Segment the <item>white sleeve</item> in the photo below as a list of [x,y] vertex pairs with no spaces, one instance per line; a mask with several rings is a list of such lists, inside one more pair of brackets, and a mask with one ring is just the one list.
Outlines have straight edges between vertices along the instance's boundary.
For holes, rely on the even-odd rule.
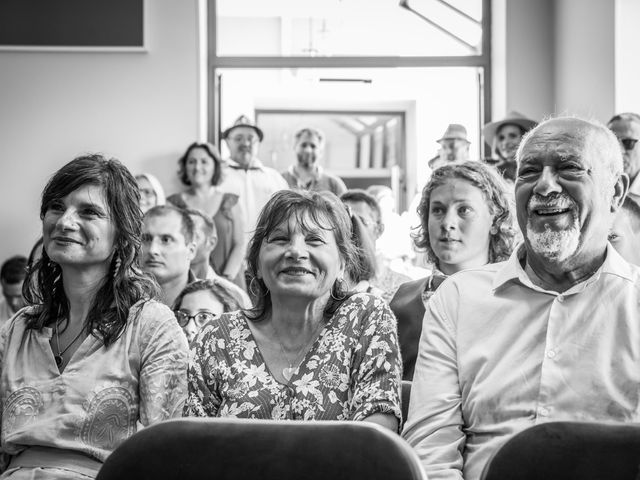
[[462,479],[463,458],[462,453],[466,438],[464,433],[458,372],[455,326],[447,317],[448,308],[453,302],[457,302],[456,288],[448,283],[441,286],[428,303],[424,318],[412,388],[408,418],[403,431],[403,436],[414,448],[418,454],[430,480],[447,479]]

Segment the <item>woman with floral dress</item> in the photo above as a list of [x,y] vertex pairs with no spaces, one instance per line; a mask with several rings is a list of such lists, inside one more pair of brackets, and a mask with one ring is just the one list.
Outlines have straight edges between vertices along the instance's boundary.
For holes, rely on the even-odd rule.
[[353,275],[358,264],[352,236],[352,223],[345,207],[333,194],[299,191],[280,191],[273,196],[261,213],[255,233],[249,245],[248,264],[252,278],[250,289],[258,301],[253,309],[224,314],[203,327],[193,343],[188,376],[188,397],[184,415],[270,419],[323,420],[367,420],[397,431],[401,421],[399,389],[401,374],[395,319],[384,301],[372,294],[347,292],[343,278]]

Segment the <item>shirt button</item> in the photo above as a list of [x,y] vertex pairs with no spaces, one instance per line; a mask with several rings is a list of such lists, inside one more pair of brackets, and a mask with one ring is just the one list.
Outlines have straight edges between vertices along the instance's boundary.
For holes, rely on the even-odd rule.
[[540,407],[538,410],[539,415],[542,416],[548,416],[549,412],[547,408],[543,407]]
[[558,302],[562,303],[563,301],[564,303],[565,297],[563,295],[559,295],[557,298]]
[[556,356],[556,352],[553,350],[549,350],[546,352],[546,356],[551,359],[552,359]]

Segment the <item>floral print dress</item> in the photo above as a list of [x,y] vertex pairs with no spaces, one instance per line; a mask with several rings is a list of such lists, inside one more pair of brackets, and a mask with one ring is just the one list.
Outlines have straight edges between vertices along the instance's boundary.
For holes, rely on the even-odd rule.
[[279,383],[270,372],[253,337],[246,316],[240,311],[229,313],[205,326],[192,344],[191,359],[188,374],[188,398],[184,412],[185,416],[233,417],[261,419],[324,420],[361,420],[375,413],[388,413],[395,416],[401,425],[400,393],[401,363],[398,348],[396,320],[385,301],[374,295],[359,293],[348,298],[326,324],[287,384]]

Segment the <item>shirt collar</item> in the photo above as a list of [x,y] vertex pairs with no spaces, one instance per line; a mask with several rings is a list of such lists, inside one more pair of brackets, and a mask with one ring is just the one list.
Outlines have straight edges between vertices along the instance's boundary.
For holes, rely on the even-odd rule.
[[[312,181],[318,181],[321,176],[322,176],[323,172],[323,168],[319,165],[315,165],[314,169],[311,173]],[[302,182],[296,171],[296,165],[292,165],[288,168],[288,172],[295,178],[298,183],[302,183]],[[305,183],[310,183],[309,181]]]
[[[565,295],[582,291],[585,287],[599,279],[601,275],[605,274],[618,276],[633,283],[634,279],[633,268],[627,261],[626,262],[609,242],[607,247],[605,260],[600,268],[591,276],[563,293]],[[526,251],[524,243],[520,243],[514,250],[510,257],[497,272],[492,285],[494,292],[506,284],[511,281],[517,280],[523,285],[532,289],[540,291],[547,291],[533,284],[522,266],[522,261],[526,256]]]
[[226,160],[229,167],[235,170],[263,170],[264,166],[259,159],[254,157],[251,162],[248,168],[246,168],[238,163],[231,159]]
[[191,269],[189,269],[188,274],[188,280],[186,281],[189,283],[187,284],[192,283],[197,280],[198,280],[195,276],[195,275]]
[[640,196],[640,175],[637,175],[633,182],[631,183],[629,187],[628,194],[631,194],[635,196]]

